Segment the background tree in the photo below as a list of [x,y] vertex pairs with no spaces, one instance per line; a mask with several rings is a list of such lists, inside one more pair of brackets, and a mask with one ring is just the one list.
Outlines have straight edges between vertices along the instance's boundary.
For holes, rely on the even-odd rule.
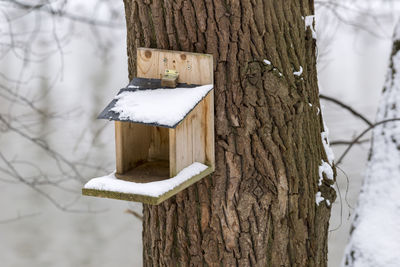
[[334,200],[332,161],[330,150],[325,151],[324,146],[327,142],[319,105],[316,69],[314,17],[313,1],[222,1],[218,0],[198,1],[124,0],[128,32],[127,41],[130,80],[135,76],[135,60],[136,48],[140,46],[147,47],[209,53],[214,55],[216,146],[216,172],[210,177],[205,179],[158,206],[143,205],[143,258],[145,266],[205,266],[325,266],[327,261],[327,235],[331,204]]
[[393,46],[386,80],[383,90],[379,109],[376,118],[378,122],[386,122],[376,126],[373,130],[369,159],[365,176],[359,197],[349,243],[346,250],[344,261],[344,266],[355,266],[376,267],[383,266],[387,267],[398,266],[400,258],[398,251],[400,250],[399,242],[400,230],[399,226],[400,216],[399,194],[400,190],[400,124],[399,120],[400,114],[400,24],[399,21],[393,34]]
[[[77,40],[81,30],[94,37],[93,48],[100,54],[105,66],[109,65],[107,61],[113,44],[112,38],[124,29],[124,21],[117,5],[107,0],[90,4],[90,15],[85,9],[85,4],[78,5],[69,1],[29,1],[5,0],[0,2],[0,59],[2,63],[0,67],[0,137],[11,140],[0,145],[0,183],[7,184],[19,183],[28,187],[63,211],[86,212],[88,208],[72,207],[80,196],[80,192],[74,188],[81,187],[86,179],[86,175],[108,171],[107,163],[99,158],[101,146],[98,138],[105,125],[92,124],[93,119],[88,116],[90,132],[85,127],[81,127],[79,137],[72,141],[68,149],[63,148],[57,140],[59,137],[57,129],[66,128],[67,123],[77,123],[76,117],[85,110],[77,104],[64,109],[60,107],[67,99],[56,104],[55,95],[65,94],[60,88],[60,83],[65,77],[64,69],[68,62],[65,56],[68,52],[68,46],[73,40]],[[97,111],[97,103],[101,101],[102,92],[98,91],[98,84],[89,87],[93,90],[92,104]],[[114,29],[114,33],[101,34],[106,29]],[[107,75],[103,73],[101,82],[105,83]],[[80,155],[71,155],[80,151]],[[63,193],[69,197],[60,197]],[[70,91],[68,95],[75,94]]]

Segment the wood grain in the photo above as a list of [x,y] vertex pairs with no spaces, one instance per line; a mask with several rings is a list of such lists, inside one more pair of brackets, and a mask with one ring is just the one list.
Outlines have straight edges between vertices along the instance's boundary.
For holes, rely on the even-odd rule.
[[145,125],[135,123],[115,121],[115,131],[116,153],[116,174],[122,174],[137,166],[140,163],[147,161],[149,154],[149,148],[151,140],[151,128]]
[[[186,117],[175,129],[169,129],[169,150],[170,172],[171,177],[175,175],[184,168],[195,162],[205,163],[215,169],[214,142],[214,109],[213,92],[210,92]],[[192,84],[204,85],[213,83],[213,56],[206,54],[193,53],[145,48],[137,48],[137,77],[144,78],[155,78],[160,79],[165,73],[165,69],[171,69],[179,72],[179,77],[178,82]]]
[[214,143],[214,133],[213,92],[211,91],[190,113],[175,129],[170,129],[170,153],[171,175],[175,175],[184,168],[194,162],[200,162],[212,167],[213,171],[215,168]]
[[116,176],[121,176],[141,164],[148,161],[163,160],[168,161],[169,157],[168,129],[154,126],[149,126],[144,124],[115,121],[115,128],[116,152]]
[[137,183],[144,183],[157,181],[164,180],[169,178],[169,162],[164,160],[158,160],[156,161],[148,161],[138,165],[134,168],[122,174],[116,174],[116,177],[120,179]]
[[167,69],[175,70],[179,72],[178,82],[192,84],[204,85],[213,83],[213,62],[212,55],[206,54],[193,53],[145,48],[137,48],[137,77],[161,79]]

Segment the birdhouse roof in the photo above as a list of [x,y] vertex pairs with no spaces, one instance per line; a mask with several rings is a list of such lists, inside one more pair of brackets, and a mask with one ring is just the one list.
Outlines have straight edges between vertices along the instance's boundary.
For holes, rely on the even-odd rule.
[[99,119],[104,119],[133,122],[165,127],[174,128],[180,123],[213,88],[213,84],[203,85],[192,85],[181,83],[175,88],[161,88],[161,80],[157,79],[138,78],[134,78],[127,87],[121,89],[117,95],[98,116]]

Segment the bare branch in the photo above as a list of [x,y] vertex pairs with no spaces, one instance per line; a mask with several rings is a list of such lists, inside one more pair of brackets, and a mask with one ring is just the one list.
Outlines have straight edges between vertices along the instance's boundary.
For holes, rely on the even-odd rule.
[[367,124],[372,127],[373,123],[360,113],[358,112],[348,105],[337,99],[332,97],[321,94],[320,93],[320,98],[334,103],[344,108],[354,115],[355,116],[362,120]]
[[70,20],[91,25],[97,26],[123,29],[125,25],[106,21],[100,20],[77,15],[66,11],[62,9],[53,9],[49,3],[50,2],[35,4],[13,0],[0,0],[0,2],[4,2],[12,4],[16,8],[22,9],[31,12],[35,10],[45,12],[53,16],[61,17],[66,18]]
[[350,144],[342,154],[339,158],[337,162],[334,164],[338,165],[341,163],[344,158],[354,145],[358,143],[363,136],[372,129],[376,127],[377,126],[390,122],[395,121],[400,121],[400,118],[391,118],[393,119],[389,119],[381,121],[380,121],[372,125],[367,128],[356,137]]
[[[339,145],[349,145],[353,143],[353,140],[348,141],[346,140],[337,140],[330,142],[331,147],[332,146]],[[362,144],[370,141],[370,139],[364,139],[366,140],[361,140],[354,144]]]
[[143,221],[143,216],[135,211],[131,209],[126,209],[125,212],[126,213],[133,215],[133,216],[142,221]]
[[0,220],[0,224],[5,224],[18,221],[24,219],[33,217],[38,215],[41,213],[32,213],[28,214],[26,214],[20,215],[19,213],[16,217],[5,219]]

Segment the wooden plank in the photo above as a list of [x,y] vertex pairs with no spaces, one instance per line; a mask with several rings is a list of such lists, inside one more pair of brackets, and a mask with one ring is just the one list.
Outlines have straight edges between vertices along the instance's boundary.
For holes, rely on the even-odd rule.
[[149,152],[149,148],[151,140],[151,136],[150,127],[142,124],[133,123],[116,121],[115,124],[116,155],[116,174],[122,174],[137,166],[140,163],[147,160]]
[[170,171],[170,177],[172,177],[176,175],[177,174],[177,170],[176,166],[177,162],[176,153],[176,129],[169,129],[169,153]]
[[[175,175],[184,168],[194,162],[199,162],[210,166],[215,169],[214,135],[214,116],[213,91],[211,91],[202,102],[197,105],[186,118],[183,122],[178,125],[173,131],[174,135],[170,135],[171,146],[175,146],[175,151],[170,154],[170,163],[174,170],[170,175]],[[174,147],[170,147],[170,151],[172,151]]]
[[199,174],[194,176],[178,186],[162,195],[158,197],[156,204],[158,204],[162,202],[181,191],[205,177],[211,174],[215,170],[210,167],[208,168]]
[[203,113],[205,124],[204,126],[206,127],[205,131],[205,164],[210,165],[214,171],[215,169],[215,142],[214,119],[214,90],[211,90],[208,95],[207,95],[203,101],[205,107],[203,111]]
[[213,172],[213,169],[210,167],[197,175],[192,177],[184,182],[173,189],[169,191],[158,197],[154,197],[150,196],[134,194],[129,194],[117,192],[91,189],[87,189],[83,188],[82,190],[82,194],[87,196],[91,196],[107,198],[118,199],[123,200],[140,202],[148,204],[157,205],[169,198],[193,184],[203,178],[209,175]]
[[160,160],[164,160],[168,161],[169,159],[169,130],[168,128],[152,126],[147,126],[150,127],[151,135],[151,139],[150,143],[148,159],[149,161]]
[[146,48],[137,48],[137,77],[161,79],[164,74],[166,69],[175,70],[179,72],[179,77],[178,82],[184,83],[204,85],[213,83],[213,60],[212,55],[208,54],[190,53],[188,52],[163,50]]
[[198,106],[193,110],[193,114],[191,114],[191,121],[190,121],[192,132],[191,130],[192,142],[192,148],[191,150],[193,162],[206,163],[205,146],[206,145],[205,138],[205,122],[202,117],[202,113],[204,112],[205,107],[204,100],[198,104]]
[[[201,121],[200,115],[203,105],[202,103],[199,103],[179,125],[175,129],[175,170],[176,174],[184,168],[197,161],[197,162],[204,163],[204,159],[201,147],[205,145],[201,137],[203,135],[199,126],[197,126]],[[197,147],[200,147],[200,151],[196,150]],[[197,130],[197,133],[193,132]]]

